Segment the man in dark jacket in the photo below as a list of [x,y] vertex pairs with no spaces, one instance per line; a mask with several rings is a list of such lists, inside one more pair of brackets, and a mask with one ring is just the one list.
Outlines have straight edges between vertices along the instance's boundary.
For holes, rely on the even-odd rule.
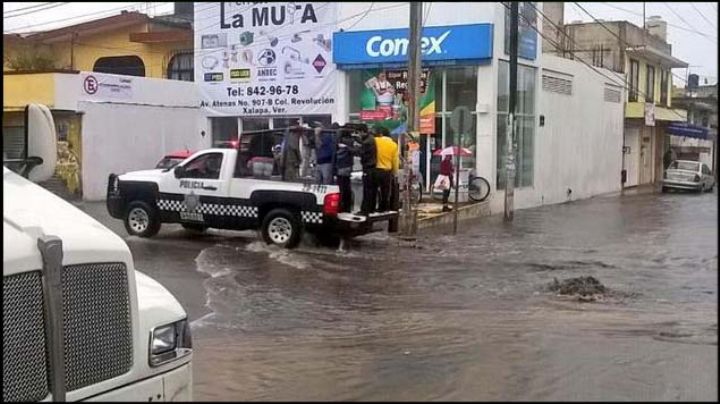
[[284,181],[296,181],[298,176],[298,172],[302,158],[300,151],[300,138],[302,135],[302,128],[298,127],[294,127],[286,131],[282,153],[282,162],[281,167],[283,168],[282,177]]
[[341,196],[340,207],[340,212],[350,212],[352,208],[352,200],[351,175],[354,161],[353,150],[353,140],[351,136],[351,132],[346,130],[340,130],[338,135],[337,148],[335,156],[335,173]]
[[361,159],[361,163],[363,168],[363,198],[360,212],[358,214],[367,216],[369,214],[375,212],[377,204],[377,192],[378,188],[374,182],[377,159],[376,145],[374,137],[369,132],[363,131],[361,135],[361,142],[359,146],[356,150]]
[[315,141],[316,149],[316,158],[317,164],[316,179],[318,184],[322,184],[329,185],[333,184],[333,167],[334,143],[333,136],[329,131],[325,131],[320,128],[315,128],[316,137]]

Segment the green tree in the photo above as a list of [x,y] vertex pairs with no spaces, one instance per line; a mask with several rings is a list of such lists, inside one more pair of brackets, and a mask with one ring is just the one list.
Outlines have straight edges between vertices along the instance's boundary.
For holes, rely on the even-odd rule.
[[15,51],[4,57],[7,67],[13,70],[20,71],[37,71],[48,70],[56,68],[56,60],[49,52],[30,44],[25,44],[17,47]]

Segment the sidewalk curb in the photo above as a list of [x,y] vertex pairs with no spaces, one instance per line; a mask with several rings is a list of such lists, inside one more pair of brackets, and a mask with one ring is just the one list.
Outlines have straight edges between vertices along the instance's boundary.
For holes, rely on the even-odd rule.
[[[489,200],[469,205],[458,208],[458,221],[489,216],[491,215],[490,204]],[[454,212],[448,212],[442,213],[437,216],[419,219],[418,222],[418,230],[438,226],[452,224],[454,216]]]

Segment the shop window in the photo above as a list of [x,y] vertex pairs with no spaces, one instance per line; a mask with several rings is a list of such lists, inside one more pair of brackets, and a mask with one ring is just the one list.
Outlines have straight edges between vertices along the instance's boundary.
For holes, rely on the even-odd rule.
[[[434,91],[436,112],[435,125],[435,132],[432,136],[424,137],[425,141],[430,141],[429,149],[427,143],[422,144],[423,153],[431,153],[440,148],[454,145],[456,140],[455,134],[450,126],[450,117],[453,109],[459,106],[464,106],[473,112],[473,124],[469,132],[463,135],[462,145],[476,152],[475,144],[477,135],[475,131],[477,95],[477,66],[465,66],[463,67],[437,68],[430,68],[430,75]],[[347,72],[349,89],[349,117],[351,121],[359,121],[360,117],[362,93],[365,88],[363,70],[352,70]],[[430,185],[439,173],[440,158],[430,154],[430,167],[426,165],[426,154],[422,154],[421,159],[422,174],[426,185]],[[475,157],[461,159],[461,167],[471,169],[475,167]],[[526,100],[529,110],[534,108],[534,100]],[[365,122],[371,125],[373,122]],[[304,118],[305,122],[309,121]]]
[[194,81],[194,58],[192,52],[184,52],[174,55],[170,60],[167,70],[167,78],[169,79],[185,81]]
[[446,98],[447,106],[443,106],[443,111],[450,112],[459,106],[465,106],[474,112],[477,99],[477,66],[469,66],[458,68],[449,68],[446,72]]
[[302,123],[312,126],[320,125],[326,128],[331,126],[332,122],[331,115],[308,115],[301,117]]
[[94,63],[93,71],[104,73],[126,75],[132,76],[145,77],[145,67],[142,59],[136,56],[118,56],[116,57],[101,57]]
[[185,172],[184,178],[216,179],[219,179],[221,167],[222,167],[223,153],[209,153],[199,156],[184,166]]
[[[534,68],[521,65],[518,65],[518,81],[516,115],[516,137],[514,145],[516,169],[515,186],[519,187],[532,186],[534,175],[534,143],[535,111],[534,107],[536,72]],[[505,189],[505,170],[507,147],[507,123],[509,108],[509,62],[500,60],[499,69],[497,127],[497,174],[496,183],[498,189]]]
[[449,116],[448,118],[448,122],[446,126],[446,136],[445,138],[446,144],[447,146],[459,144],[463,147],[472,151],[473,155],[472,157],[461,157],[460,162],[460,167],[466,169],[471,169],[475,167],[476,145],[476,130],[475,132],[477,118],[475,114],[473,114],[471,128],[468,132],[462,134],[462,137],[458,136],[454,131],[449,123]]
[[223,117],[219,118],[211,118],[212,138],[212,143],[213,147],[221,147],[227,143],[238,139],[238,119],[235,117]]
[[630,78],[628,100],[630,102],[638,102],[638,95],[639,73],[639,62],[636,60],[630,59]]
[[646,103],[653,103],[655,99],[654,96],[655,71],[653,66],[647,65],[646,68]]
[[267,118],[242,118],[242,131],[243,133],[251,131],[255,131],[269,129],[270,120]]
[[276,129],[280,129],[298,125],[301,123],[301,119],[298,117],[284,117],[282,118],[273,118],[273,128]]
[[352,113],[358,113],[362,110],[361,103],[361,95],[364,88],[363,77],[362,70],[354,70],[346,72],[349,79],[349,111]]

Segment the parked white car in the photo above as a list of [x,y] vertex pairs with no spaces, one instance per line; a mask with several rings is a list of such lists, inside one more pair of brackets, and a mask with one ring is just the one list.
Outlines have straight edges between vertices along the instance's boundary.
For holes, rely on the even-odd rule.
[[692,190],[700,192],[708,191],[712,191],[715,184],[715,179],[707,165],[701,162],[685,160],[677,160],[672,162],[665,171],[663,179],[662,191],[667,192],[669,188],[685,190]]

